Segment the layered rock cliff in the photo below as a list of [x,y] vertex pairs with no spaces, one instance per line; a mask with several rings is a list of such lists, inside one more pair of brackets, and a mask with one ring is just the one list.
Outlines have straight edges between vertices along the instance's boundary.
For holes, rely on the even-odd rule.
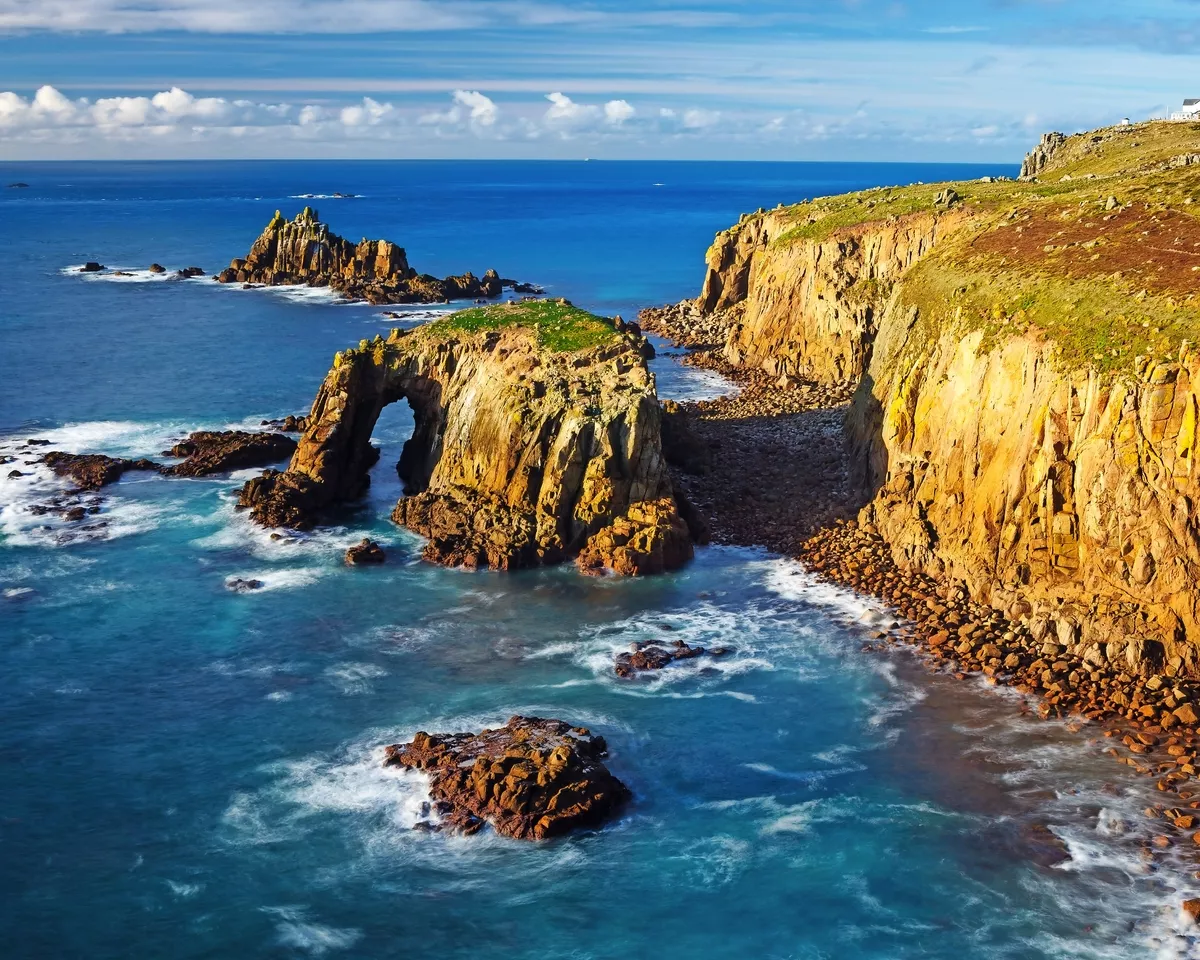
[[318,521],[330,507],[362,495],[378,454],[368,441],[382,407],[405,398],[413,409],[416,427],[397,464],[406,492],[393,513],[393,520],[429,538],[425,558],[444,564],[508,569],[578,559],[585,569],[637,574],[676,568],[691,558],[691,540],[678,508],[661,450],[659,405],[644,357],[645,343],[637,333],[559,302],[533,302],[469,310],[409,333],[399,331],[338,354],[312,406],[307,429],[286,473],[270,473],[247,482],[240,500],[262,524],[306,528]]
[[313,208],[305,206],[293,221],[286,220],[278,210],[244,258],[237,258],[217,276],[218,281],[278,285],[329,286],[351,299],[362,299],[374,304],[429,302],[499,296],[505,284],[494,270],[488,270],[481,279],[470,273],[440,279],[419,273],[409,265],[404,249],[386,240],[363,240],[356,244],[332,233]]
[[881,308],[895,279],[933,247],[941,235],[954,229],[963,219],[961,211],[931,210],[895,217],[891,222],[857,225],[808,239],[808,228],[820,226],[820,219],[799,218],[790,210],[756,214],[718,236],[707,255],[708,269],[699,302],[703,311],[735,311],[724,354],[732,364],[759,368],[774,376],[793,376],[828,384],[856,382],[862,377]]
[[1200,172],[1173,159],[1196,151],[1197,133],[1186,125],[1149,124],[1045,140],[1027,158],[1024,172],[1054,186],[998,180],[869,191],[747,217],[713,244],[700,309],[745,311],[724,347],[731,363],[822,380],[860,380],[847,420],[852,459],[866,504],[860,521],[883,536],[901,567],[951,578],[1080,658],[1132,672],[1200,675],[1200,516],[1200,486],[1195,469],[1200,359],[1191,345],[1200,339],[1200,222],[1193,214]]

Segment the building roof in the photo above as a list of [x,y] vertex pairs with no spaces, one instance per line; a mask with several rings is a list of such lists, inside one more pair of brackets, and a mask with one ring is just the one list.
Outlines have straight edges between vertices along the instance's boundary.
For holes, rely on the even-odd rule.
[[1182,102],[1184,107],[1191,106],[1200,105],[1200,99],[1186,99]]

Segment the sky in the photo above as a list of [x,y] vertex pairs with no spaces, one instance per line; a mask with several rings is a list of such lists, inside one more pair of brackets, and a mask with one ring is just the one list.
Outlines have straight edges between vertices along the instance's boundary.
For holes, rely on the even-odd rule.
[[164,158],[434,158],[884,160],[1015,162],[1048,129],[1068,132],[1169,114],[1187,97],[1200,97],[1200,0],[755,0],[172,0],[0,0],[0,160]]

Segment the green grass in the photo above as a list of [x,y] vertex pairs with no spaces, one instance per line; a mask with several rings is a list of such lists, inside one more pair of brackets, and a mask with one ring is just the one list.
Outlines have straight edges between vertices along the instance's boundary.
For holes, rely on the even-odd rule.
[[535,334],[539,346],[552,352],[572,352],[592,348],[611,341],[616,334],[614,322],[559,300],[539,300],[481,306],[454,313],[429,325],[426,329],[433,335],[460,332],[472,334],[512,327],[527,328]]
[[1165,296],[1152,296],[1128,286],[1118,276],[1075,280],[1045,271],[1016,270],[984,259],[959,259],[952,250],[941,250],[915,266],[901,284],[900,304],[918,308],[921,317],[909,336],[905,352],[914,354],[950,329],[961,336],[977,330],[985,334],[981,348],[985,352],[1009,337],[1030,333],[1042,335],[1056,345],[1056,362],[1065,370],[1093,369],[1107,377],[1132,370],[1139,355],[1155,361],[1176,360],[1182,341],[1200,342],[1200,311],[1196,302]]

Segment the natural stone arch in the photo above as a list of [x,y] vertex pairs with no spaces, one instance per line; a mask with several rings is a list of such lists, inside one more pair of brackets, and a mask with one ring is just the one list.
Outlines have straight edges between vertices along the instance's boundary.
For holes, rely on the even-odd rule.
[[378,456],[368,441],[383,407],[405,398],[413,409],[415,426],[397,465],[406,492],[393,513],[393,520],[430,538],[425,557],[445,564],[510,568],[557,562],[579,556],[587,568],[607,567],[632,574],[676,567],[691,557],[691,539],[678,510],[661,448],[659,404],[635,334],[615,334],[611,343],[583,352],[556,354],[540,349],[529,331],[517,327],[475,335],[446,336],[435,329],[393,334],[339,354],[312,406],[307,429],[286,473],[268,473],[247,483],[240,498],[258,521],[271,526],[311,527],[327,507],[362,496]]

